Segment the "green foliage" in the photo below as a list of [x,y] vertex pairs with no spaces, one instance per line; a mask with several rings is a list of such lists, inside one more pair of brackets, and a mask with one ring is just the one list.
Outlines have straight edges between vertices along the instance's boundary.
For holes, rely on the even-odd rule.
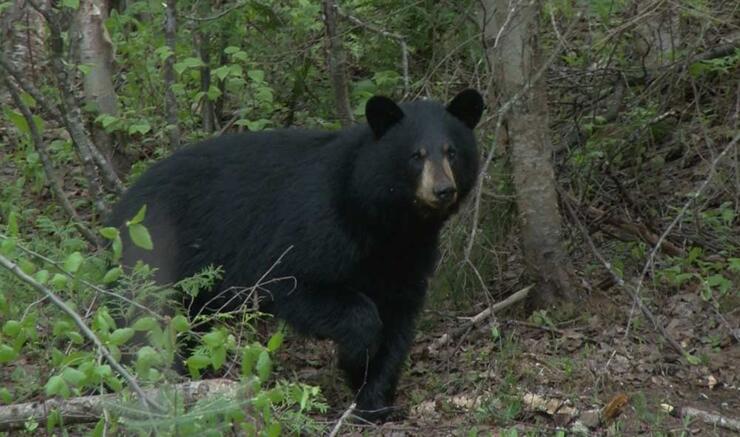
[[[88,326],[117,359],[134,352],[129,366],[140,383],[164,387],[179,381],[180,377],[172,371],[178,351],[188,338],[199,338],[199,345],[184,359],[192,378],[198,379],[205,370],[218,370],[233,362],[242,368],[242,381],[249,396],[245,398],[208,398],[187,410],[173,398],[167,405],[171,410],[154,421],[122,417],[119,426],[130,431],[145,430],[168,433],[176,426],[179,434],[195,434],[234,427],[259,434],[272,435],[278,431],[312,429],[320,432],[322,428],[305,415],[312,411],[327,411],[318,388],[296,383],[272,381],[273,355],[279,348],[286,332],[282,326],[264,345],[255,337],[238,340],[229,328],[203,315],[197,324],[180,313],[164,319],[156,314],[143,314],[129,322],[113,316],[122,303],[108,295],[99,295],[100,288],[112,286],[115,293],[129,294],[140,304],[150,303],[148,274],[129,273],[115,263],[119,256],[112,250],[92,253],[73,244],[65,251],[64,246],[37,239],[25,241],[19,213],[13,213],[0,229],[3,253],[65,300],[67,304],[78,311],[86,308]],[[0,365],[12,365],[22,356],[33,354],[35,363],[48,363],[48,371],[17,377],[25,379],[23,384],[14,386],[14,392],[4,388],[0,393],[0,402],[7,403],[14,399],[34,395],[66,398],[96,392],[122,392],[128,384],[96,352],[71,319],[52,306],[28,305],[39,296],[5,269],[0,274],[0,283],[9,285],[0,288]],[[203,272],[178,284],[193,294],[213,284],[221,275],[222,269],[210,267]],[[98,231],[103,237],[114,242],[120,240],[118,229],[103,228]],[[201,336],[192,328],[203,322],[216,323],[210,331]],[[143,209],[127,223],[129,227],[142,224],[147,212]],[[51,248],[47,256],[40,256],[31,248],[36,246]],[[46,424],[52,429],[64,423],[53,415]],[[60,231],[61,239],[71,230]],[[29,424],[29,429],[34,429],[38,424]]]

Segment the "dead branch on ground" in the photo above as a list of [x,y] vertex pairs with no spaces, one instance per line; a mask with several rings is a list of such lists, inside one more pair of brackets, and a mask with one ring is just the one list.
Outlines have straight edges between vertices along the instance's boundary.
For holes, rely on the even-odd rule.
[[[96,422],[108,412],[127,418],[146,419],[150,417],[148,412],[134,408],[126,404],[125,395],[120,393],[85,396],[66,399],[49,399],[44,401],[0,406],[0,432],[22,429],[27,422],[44,423],[52,412],[57,412],[65,425]],[[186,408],[200,400],[216,396],[235,396],[240,385],[236,382],[226,379],[210,379],[212,380],[193,381],[175,385],[168,388],[155,388],[143,390],[146,396],[153,399],[161,396],[160,401],[166,402],[170,398],[181,399]]]
[[502,301],[497,303],[482,311],[476,315],[470,318],[463,324],[449,333],[444,334],[433,342],[428,348],[428,352],[433,355],[437,354],[440,348],[447,344],[453,339],[459,337],[469,330],[478,325],[496,312],[504,309],[526,298],[534,285],[529,285],[513,294]]

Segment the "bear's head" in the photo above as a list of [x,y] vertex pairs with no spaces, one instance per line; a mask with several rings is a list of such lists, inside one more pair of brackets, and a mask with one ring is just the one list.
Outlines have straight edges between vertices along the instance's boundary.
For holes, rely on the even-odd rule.
[[478,171],[478,152],[473,130],[480,120],[484,106],[483,98],[477,91],[470,89],[461,92],[446,105],[431,101],[418,101],[398,104],[386,97],[374,96],[366,103],[366,117],[374,140],[367,147],[373,151],[372,164],[366,167],[365,180],[373,180],[373,198],[386,205],[386,214],[390,208],[399,208],[427,220],[442,221],[457,210],[460,203],[474,186]]

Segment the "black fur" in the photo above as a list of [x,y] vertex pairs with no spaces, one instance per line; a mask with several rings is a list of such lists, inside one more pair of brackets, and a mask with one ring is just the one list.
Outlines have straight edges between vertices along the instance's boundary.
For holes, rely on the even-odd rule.
[[[201,293],[191,307],[197,313],[208,301],[207,311],[219,309],[234,295],[231,291],[208,303],[216,294],[230,287],[252,286],[282,257],[282,261],[271,270],[270,278],[285,278],[262,286],[265,309],[288,322],[297,332],[337,342],[339,361],[364,417],[378,420],[389,414],[401,368],[413,339],[414,328],[436,260],[438,236],[444,221],[472,188],[478,171],[478,154],[472,129],[483,107],[468,108],[464,103],[476,92],[466,91],[463,100],[454,100],[455,116],[441,103],[423,101],[398,105],[387,99],[370,101],[383,104],[369,109],[370,125],[360,125],[338,132],[284,130],[218,137],[187,147],[153,166],[127,191],[115,208],[110,223],[119,227],[145,204],[149,208],[144,222],[153,236],[154,251],[141,251],[125,240],[124,263],[130,266],[139,258],[158,268],[158,282],[173,282],[200,271],[208,264],[223,265],[224,279],[209,293]],[[440,158],[445,143],[457,152],[450,163],[458,189],[458,203],[441,212],[420,205],[415,196],[421,170],[411,157],[418,146],[423,146],[431,158]],[[243,301],[234,298],[224,309],[233,309]]]

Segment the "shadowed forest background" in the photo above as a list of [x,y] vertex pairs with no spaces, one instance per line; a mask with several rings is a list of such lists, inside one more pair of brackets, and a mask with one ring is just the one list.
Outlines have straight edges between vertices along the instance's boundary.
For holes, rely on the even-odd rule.
[[[220,1],[188,0],[0,0],[0,265],[0,435],[202,434],[285,435],[731,435],[740,431],[740,7],[736,1],[692,0],[480,0],[476,1],[252,0]],[[103,224],[113,202],[149,166],[191,142],[226,133],[293,127],[339,129],[364,120],[365,101],[378,93],[401,101],[425,98],[447,101],[465,87],[481,90],[488,106],[477,132],[482,166],[477,187],[443,233],[440,260],[398,392],[405,417],[382,425],[349,421],[353,396],[341,383],[331,344],[299,337],[248,303],[238,312],[189,319],[180,314],[165,317],[146,308],[171,297],[173,288],[154,285],[147,267],[123,272],[119,231]],[[223,272],[216,266],[176,285],[191,295],[208,288]],[[152,244],[141,217],[132,217],[124,230],[141,248]],[[199,345],[186,360],[187,376],[172,371],[177,344],[187,341]],[[131,326],[118,326],[115,313],[133,307],[141,314]],[[120,353],[129,351],[135,358],[122,366]],[[204,333],[192,329],[206,322],[213,327]]]

